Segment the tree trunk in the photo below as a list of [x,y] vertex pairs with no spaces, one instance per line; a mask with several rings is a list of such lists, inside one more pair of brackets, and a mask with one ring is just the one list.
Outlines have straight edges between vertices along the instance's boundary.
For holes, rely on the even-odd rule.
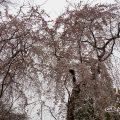
[[[118,114],[116,113],[106,113],[105,108],[109,106],[115,106],[115,94],[113,93],[112,82],[110,77],[104,64],[100,63],[99,70],[99,74],[97,69],[98,63],[93,61],[92,60],[92,65],[90,62],[89,66],[90,66],[89,72],[92,74],[88,77],[90,79],[82,79],[80,83],[78,85],[74,80],[72,92],[70,97],[68,101],[67,112],[67,120],[119,120]],[[88,76],[88,74],[84,75],[81,76]],[[73,78],[76,79],[74,74]],[[86,66],[88,69],[88,64]],[[106,116],[107,114],[107,118]]]

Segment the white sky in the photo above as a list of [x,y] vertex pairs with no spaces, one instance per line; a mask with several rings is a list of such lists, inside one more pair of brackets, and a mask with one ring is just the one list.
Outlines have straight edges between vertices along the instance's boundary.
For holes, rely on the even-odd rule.
[[[23,3],[28,4],[32,5],[30,6],[35,5],[41,5],[42,10],[43,9],[53,18],[57,17],[59,15],[64,12],[65,8],[68,4],[66,1],[66,0],[13,0],[13,2],[15,1],[16,5],[14,5],[15,8],[19,8],[17,7],[23,4]],[[95,3],[112,3],[115,1],[113,0],[68,0],[70,3],[80,3],[78,2],[83,1],[84,3],[88,3],[86,2],[94,4]]]

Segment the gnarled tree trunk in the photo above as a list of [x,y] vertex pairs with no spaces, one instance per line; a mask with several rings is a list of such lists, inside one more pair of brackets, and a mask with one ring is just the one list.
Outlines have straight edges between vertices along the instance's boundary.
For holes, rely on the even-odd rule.
[[[77,83],[74,79],[73,82],[73,87],[71,95],[68,101],[67,120],[106,120],[104,119],[108,120],[105,117],[105,108],[109,106],[111,106],[115,104],[115,97],[113,91],[112,84],[112,80],[110,76],[104,63],[98,61],[94,59],[88,59],[90,60],[85,60],[83,64],[84,64],[84,67],[86,67],[88,71],[81,73],[81,79],[79,83]],[[72,73],[73,79],[75,78],[75,74],[73,75]],[[83,66],[82,64],[82,66],[81,69]],[[85,77],[86,76],[88,77]]]

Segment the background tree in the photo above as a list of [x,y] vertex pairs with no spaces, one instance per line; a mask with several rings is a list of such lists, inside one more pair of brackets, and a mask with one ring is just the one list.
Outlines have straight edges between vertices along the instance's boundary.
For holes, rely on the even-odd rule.
[[24,92],[29,91],[30,86],[36,87],[36,81],[38,81],[38,74],[39,70],[38,68],[39,66],[37,61],[38,61],[39,56],[37,48],[44,49],[44,47],[39,42],[44,40],[44,32],[43,28],[45,27],[46,23],[46,22],[43,17],[43,15],[45,15],[44,11],[39,11],[38,13],[38,8],[31,8],[27,15],[23,13],[22,12],[22,6],[16,15],[9,14],[8,8],[4,11],[6,12],[1,14],[1,18],[0,29],[1,29],[0,34],[0,57],[1,55],[0,62],[0,76],[1,80],[0,91],[0,100],[2,100],[5,102],[9,103],[7,107],[12,110],[15,106],[13,105],[16,104],[16,101],[20,101],[18,103],[17,102],[19,110],[21,107],[20,111],[24,112],[26,106],[28,105],[26,93]]
[[[115,104],[115,96],[113,92],[113,82],[112,78],[110,74],[110,70],[108,65],[113,64],[110,61],[113,50],[116,45],[115,44],[119,38],[119,18],[117,14],[118,9],[117,5],[95,5],[94,7],[87,5],[82,6],[81,4],[77,6],[75,10],[68,10],[62,15],[58,18],[56,22],[55,27],[57,30],[62,29],[62,33],[60,30],[60,35],[59,39],[56,40],[57,45],[56,48],[59,55],[66,59],[67,63],[63,63],[68,65],[65,65],[70,67],[72,65],[76,71],[78,81],[75,83],[73,83],[73,89],[70,97],[68,101],[68,113],[67,120],[81,120],[79,119],[91,120],[95,119],[96,120],[102,120],[106,118],[104,118],[105,108],[110,105],[112,105],[111,106]],[[73,61],[76,61],[75,66],[73,66]],[[116,118],[110,118],[113,119],[118,119],[120,118],[116,116]],[[108,64],[108,60],[109,62],[111,64]]]
[[[79,119],[100,120],[104,119],[104,113],[105,108],[111,105],[115,105],[115,95],[113,91],[113,83],[116,78],[112,73],[113,71],[112,61],[113,51],[119,47],[119,31],[120,33],[119,24],[119,16],[117,13],[119,12],[119,8],[116,4],[110,5],[99,5],[91,6],[87,4],[85,6],[82,3],[75,6],[73,10],[68,9],[54,21],[49,20],[49,16],[43,11],[45,10],[40,10],[39,7],[31,7],[29,11],[25,14],[23,11],[22,6],[16,15],[9,14],[8,8],[4,11],[6,12],[1,14],[0,27],[0,88],[0,100],[8,103],[7,107],[14,110],[17,106],[17,110],[24,113],[28,112],[29,106],[33,104],[39,106],[37,113],[42,119],[43,109],[46,108],[48,109],[54,119],[62,120],[67,118],[69,120]],[[52,106],[48,106],[51,100]],[[35,100],[32,99],[36,96]],[[57,107],[59,110],[54,109]]]

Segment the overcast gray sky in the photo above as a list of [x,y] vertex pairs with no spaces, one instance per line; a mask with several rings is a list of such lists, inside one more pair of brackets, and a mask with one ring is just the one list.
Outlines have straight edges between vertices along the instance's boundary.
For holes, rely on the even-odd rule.
[[[41,8],[45,10],[50,16],[54,18],[55,17],[56,17],[62,13],[64,13],[62,12],[66,9],[64,8],[69,4],[65,1],[67,0],[13,0],[18,5],[14,5],[14,6],[17,10],[17,7],[23,4],[23,3],[33,5],[41,5]],[[112,3],[115,1],[113,0],[68,0],[70,3],[79,3],[80,1],[84,1],[82,2],[86,3],[88,2],[93,4],[98,3]]]

